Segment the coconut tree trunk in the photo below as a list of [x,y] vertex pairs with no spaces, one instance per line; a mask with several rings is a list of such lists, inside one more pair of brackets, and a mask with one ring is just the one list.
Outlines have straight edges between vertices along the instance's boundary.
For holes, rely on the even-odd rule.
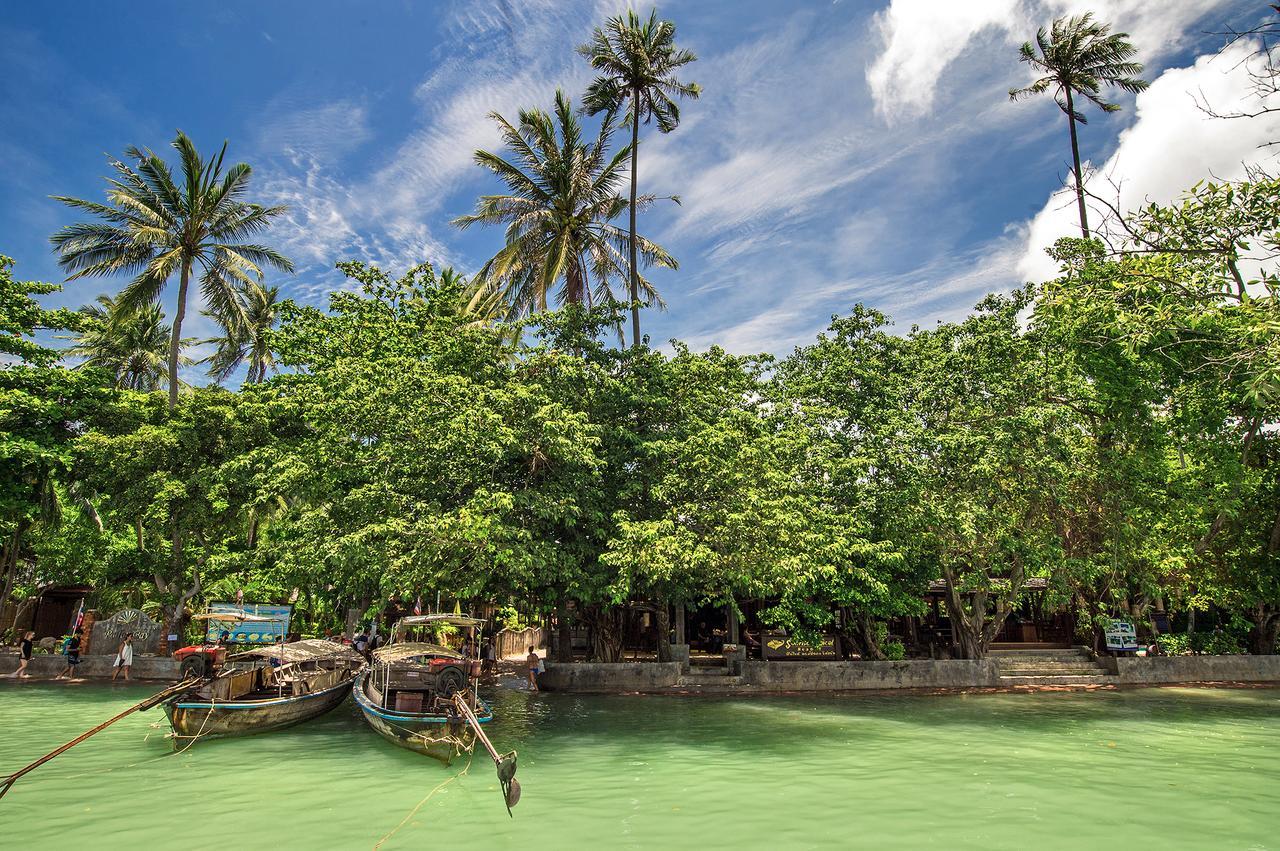
[[1084,197],[1082,176],[1074,108],[1072,96],[1070,88],[1066,88],[1066,95],[1070,137],[1073,161],[1075,189],[1077,197],[1078,208],[1082,233],[1085,239],[1091,237],[1087,219],[1087,212]]
[[181,342],[181,328],[185,310],[192,262],[188,259],[183,262],[176,308],[172,325],[169,358],[169,409],[176,408],[178,394],[178,366]]
[[631,307],[632,319],[632,345],[637,346],[641,343],[638,299],[639,295],[637,258],[637,173],[639,114],[639,89],[632,91],[631,103],[632,113],[631,181],[630,186],[629,231],[630,296],[632,303]]

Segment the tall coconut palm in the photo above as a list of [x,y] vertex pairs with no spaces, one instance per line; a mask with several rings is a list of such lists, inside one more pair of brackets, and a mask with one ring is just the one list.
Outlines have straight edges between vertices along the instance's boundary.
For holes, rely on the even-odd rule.
[[116,306],[122,318],[158,301],[172,275],[178,273],[180,280],[169,350],[169,406],[176,406],[182,329],[191,274],[199,273],[201,292],[214,315],[229,330],[239,329],[245,319],[237,288],[261,279],[264,265],[291,272],[292,262],[266,245],[241,242],[262,231],[286,209],[282,206],[266,207],[245,202],[251,175],[251,166],[241,162],[223,171],[226,143],[215,157],[204,159],[188,136],[180,132],[171,145],[179,152],[181,175],[176,182],[168,164],[149,149],[128,148],[124,156],[134,164],[110,159],[116,177],[108,179],[107,205],[61,195],[54,198],[99,220],[66,226],[51,238],[62,268],[71,273],[68,280],[121,273],[135,275],[118,296]]
[[659,20],[655,8],[645,22],[632,10],[609,19],[604,26],[595,28],[590,42],[579,47],[579,51],[600,74],[590,85],[584,97],[584,108],[588,114],[620,112],[625,106],[632,131],[630,173],[629,242],[630,286],[633,344],[640,344],[639,295],[640,280],[637,265],[637,164],[640,122],[656,121],[660,133],[669,133],[679,125],[680,113],[675,98],[697,98],[702,90],[697,84],[680,82],[674,74],[678,69],[696,60],[695,53],[675,47],[675,26],[671,21]]
[[[152,304],[122,317],[117,303],[108,295],[100,295],[95,304],[82,307],[80,312],[88,320],[85,329],[70,338],[74,344],[63,351],[63,355],[83,359],[78,366],[101,368],[112,374],[116,387],[146,392],[153,392],[168,383],[168,359],[171,329],[158,305]],[[188,365],[191,359],[180,354],[179,365]],[[191,339],[183,339],[183,346],[191,343]]]
[[1058,106],[1068,117],[1073,163],[1073,173],[1082,233],[1087,240],[1090,235],[1085,202],[1076,124],[1087,124],[1087,118],[1075,106],[1076,95],[1108,113],[1118,111],[1120,106],[1103,100],[1100,93],[1102,85],[1110,85],[1135,94],[1146,89],[1149,84],[1137,76],[1144,69],[1141,63],[1130,61],[1138,50],[1127,41],[1128,33],[1111,33],[1109,24],[1094,21],[1090,12],[1078,16],[1057,18],[1049,31],[1038,29],[1035,45],[1028,41],[1020,47],[1020,60],[1029,64],[1042,76],[1026,87],[1009,90],[1010,99],[1015,100],[1041,94],[1052,89]]
[[247,383],[253,384],[265,381],[268,370],[276,370],[274,354],[270,346],[269,334],[277,322],[280,304],[278,287],[267,287],[257,283],[250,283],[244,287],[242,298],[244,321],[236,328],[226,328],[222,336],[202,341],[216,346],[215,351],[201,362],[209,365],[209,374],[219,383],[224,382],[244,362],[248,361]]
[[[569,99],[557,90],[553,116],[539,109],[522,110],[515,126],[497,113],[493,114],[512,159],[481,150],[475,152],[475,162],[498,176],[512,194],[481,196],[474,214],[458,217],[453,223],[464,230],[474,224],[506,225],[506,244],[473,276],[474,300],[478,303],[499,293],[508,319],[534,310],[545,310],[558,282],[563,283],[555,296],[560,303],[584,303],[614,297],[610,282],[623,278],[632,267],[625,257],[628,233],[612,223],[631,206],[617,192],[629,147],[610,155],[607,148],[613,131],[612,121],[603,122],[594,142],[588,145]],[[676,268],[676,260],[657,244],[637,236],[638,251],[645,264]],[[639,276],[639,284],[647,303],[663,303],[651,284]],[[641,207],[652,202],[652,197],[636,198]]]

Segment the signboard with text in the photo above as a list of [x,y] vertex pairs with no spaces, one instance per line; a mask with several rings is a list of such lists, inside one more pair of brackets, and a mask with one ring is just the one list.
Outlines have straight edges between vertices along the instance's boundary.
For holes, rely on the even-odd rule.
[[254,644],[268,644],[281,642],[283,636],[287,635],[292,606],[288,605],[241,604],[231,603],[212,603],[209,608],[211,612],[240,612],[262,618],[269,618],[269,621],[245,621],[241,622],[212,620],[207,621],[206,641],[215,642],[224,629],[230,633],[229,641],[233,643]]
[[1111,621],[1104,631],[1107,649],[1119,651],[1137,651],[1138,645],[1134,625],[1128,621],[1116,619]]
[[823,635],[816,645],[805,644],[781,634],[765,632],[762,636],[762,658],[766,660],[791,659],[833,660],[838,658],[835,636]]

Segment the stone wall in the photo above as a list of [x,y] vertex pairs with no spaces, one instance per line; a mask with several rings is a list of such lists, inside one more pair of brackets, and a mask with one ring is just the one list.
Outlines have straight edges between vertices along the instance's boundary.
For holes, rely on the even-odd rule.
[[681,677],[682,665],[678,662],[665,663],[649,662],[614,663],[559,663],[549,660],[545,662],[546,669],[538,678],[539,689],[550,691],[566,691],[592,693],[609,693],[635,691],[657,691],[668,690],[676,686]]
[[[132,679],[177,681],[180,677],[180,670],[178,661],[168,656],[143,656],[135,654],[130,673]],[[113,674],[114,653],[109,655],[84,655],[76,669],[76,676],[82,678],[110,678]],[[38,654],[33,656],[27,670],[32,678],[50,679],[60,673],[65,666],[65,657],[60,654]],[[0,656],[0,677],[17,670],[19,659],[17,653]]]
[[1260,656],[1223,656],[1122,657],[1114,659],[1119,682],[1129,684],[1143,684],[1240,681],[1245,682],[1280,682],[1280,655]]
[[999,675],[994,660],[933,660],[816,662],[794,661],[769,662],[749,661],[743,663],[742,672],[744,684],[763,690],[782,691],[830,691],[920,688],[924,689],[991,687],[999,686]]

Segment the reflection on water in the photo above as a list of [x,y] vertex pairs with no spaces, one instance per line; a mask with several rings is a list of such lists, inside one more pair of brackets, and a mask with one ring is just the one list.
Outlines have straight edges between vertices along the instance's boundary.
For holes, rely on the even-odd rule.
[[[439,789],[382,848],[539,848],[1039,848],[1130,847],[1280,849],[1280,690],[1147,689],[1123,692],[725,699],[666,697],[574,697],[498,688],[492,737],[500,750],[518,749],[524,798],[508,820],[491,763],[478,757],[465,775]],[[206,742],[172,755],[160,710],[133,715],[20,781],[0,803],[0,844],[7,848],[225,847],[238,849],[371,848],[465,762],[449,768],[389,744],[367,729],[349,702],[322,719],[276,734]],[[0,684],[0,772],[12,771],[154,690],[147,686]]]

